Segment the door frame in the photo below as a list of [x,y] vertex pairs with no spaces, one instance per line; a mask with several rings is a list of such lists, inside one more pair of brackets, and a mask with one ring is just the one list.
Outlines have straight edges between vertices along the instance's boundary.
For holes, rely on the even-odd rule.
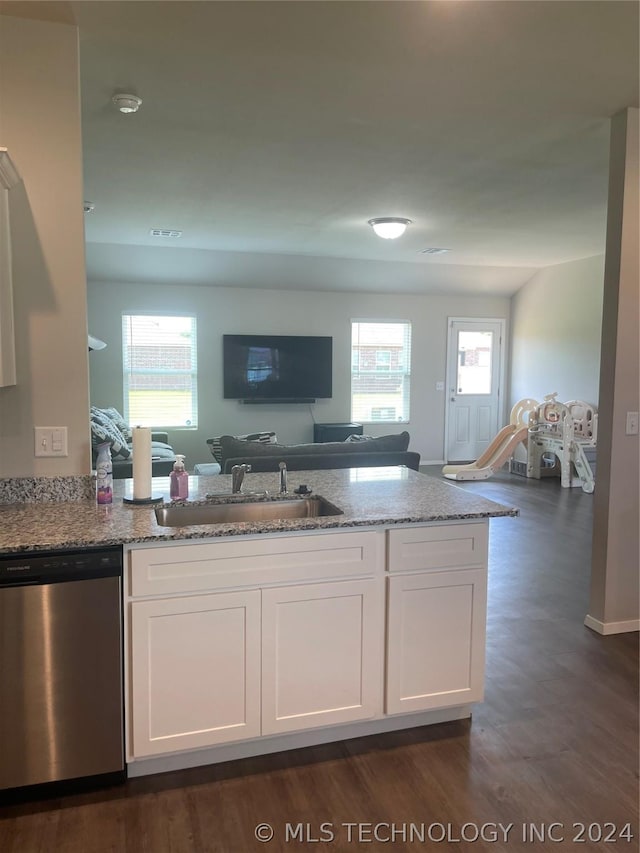
[[500,353],[498,401],[498,431],[503,423],[506,415],[506,393],[504,393],[506,376],[506,318],[492,317],[470,317],[448,316],[447,321],[447,336],[445,370],[445,414],[443,444],[443,462],[448,463],[448,443],[451,401],[449,390],[454,379],[451,372],[452,329],[455,322],[485,323],[499,323],[501,343]]

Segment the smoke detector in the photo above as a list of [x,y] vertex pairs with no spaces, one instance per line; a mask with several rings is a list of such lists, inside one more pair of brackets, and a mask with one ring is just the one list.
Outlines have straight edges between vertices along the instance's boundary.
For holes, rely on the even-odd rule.
[[112,97],[112,101],[120,112],[127,114],[137,112],[142,102],[140,98],[135,95],[131,94],[117,93]]

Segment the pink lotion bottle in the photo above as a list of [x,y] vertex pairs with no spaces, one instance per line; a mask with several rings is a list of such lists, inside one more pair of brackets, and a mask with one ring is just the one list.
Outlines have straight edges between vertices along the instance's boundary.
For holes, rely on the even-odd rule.
[[173,469],[170,475],[170,496],[172,500],[180,500],[188,498],[189,484],[189,476],[185,469],[184,464],[185,456],[180,454],[176,454],[176,461],[174,464]]

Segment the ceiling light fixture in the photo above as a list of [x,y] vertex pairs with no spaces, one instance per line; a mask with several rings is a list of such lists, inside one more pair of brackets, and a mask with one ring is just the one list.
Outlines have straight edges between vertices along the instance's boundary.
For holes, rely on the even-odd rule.
[[395,239],[401,236],[405,231],[407,226],[411,224],[411,220],[406,218],[392,217],[381,217],[368,220],[368,224],[371,225],[377,236],[386,239]]
[[135,95],[131,94],[117,93],[112,97],[112,101],[116,106],[120,112],[127,114],[137,112],[143,101]]

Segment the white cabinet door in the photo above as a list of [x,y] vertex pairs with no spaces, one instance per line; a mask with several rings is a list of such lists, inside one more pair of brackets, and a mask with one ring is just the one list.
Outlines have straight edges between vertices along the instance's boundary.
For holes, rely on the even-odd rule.
[[131,603],[132,755],[138,757],[196,748],[258,736],[260,731],[260,590],[251,590],[234,593],[222,593],[193,597],[140,601]]
[[465,704],[483,699],[486,611],[486,569],[470,569],[394,576],[389,577],[386,712],[392,714]]
[[384,607],[382,578],[283,587],[263,590],[262,734],[273,734],[370,718],[382,713]]

